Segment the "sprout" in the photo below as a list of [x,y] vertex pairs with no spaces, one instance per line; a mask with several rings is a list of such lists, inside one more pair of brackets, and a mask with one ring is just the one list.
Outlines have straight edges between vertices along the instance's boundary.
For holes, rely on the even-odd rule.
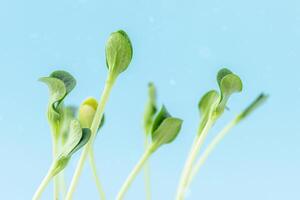
[[156,89],[153,83],[149,83],[148,86],[148,100],[145,108],[144,117],[144,126],[145,134],[147,135],[149,134],[153,123],[153,119],[157,111],[156,100]]
[[132,58],[133,50],[130,40],[126,33],[120,30],[119,31],[112,33],[108,39],[105,50],[106,56],[106,64],[108,69],[108,73],[105,85],[95,113],[91,125],[91,138],[89,142],[84,149],[79,160],[73,177],[65,199],[67,200],[71,200],[74,192],[78,183],[79,178],[82,172],[83,167],[87,157],[92,148],[92,145],[95,139],[97,133],[101,125],[106,104],[109,98],[110,93],[117,78],[119,74],[126,70],[130,63]]
[[[226,107],[227,103],[229,99],[232,94],[241,92],[243,87],[241,79],[236,75],[228,69],[224,68],[218,72],[217,77],[217,81],[220,91],[220,95],[217,91],[213,90],[206,93],[201,99],[198,105],[201,115],[198,132],[194,143],[188,156],[181,178],[178,188],[177,193],[176,200],[183,200],[187,189],[194,175],[193,168],[197,157],[211,128],[220,117],[223,113]],[[248,115],[265,100],[265,96],[262,95],[254,102],[243,112],[238,116],[237,120],[241,120]],[[200,162],[202,165],[202,159]],[[233,123],[238,123],[236,121]]]
[[129,188],[135,178],[139,172],[153,153],[160,147],[165,144],[168,144],[175,140],[177,136],[181,129],[182,124],[182,120],[178,118],[174,118],[170,115],[164,105],[161,109],[160,111],[156,116],[153,122],[151,132],[152,142],[145,151],[139,161],[129,175],[121,188],[116,198],[117,200],[121,200],[123,199],[125,194]]

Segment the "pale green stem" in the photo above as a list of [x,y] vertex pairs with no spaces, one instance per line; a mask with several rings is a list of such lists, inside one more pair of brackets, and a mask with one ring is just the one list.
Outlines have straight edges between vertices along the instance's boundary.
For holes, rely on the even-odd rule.
[[[55,200],[59,200],[59,194],[60,190],[59,185],[59,178],[58,176],[54,176],[53,179],[53,199]],[[57,156],[58,150],[58,140],[55,138],[54,137],[53,144],[53,148],[52,146],[53,154],[53,162],[55,162]]]
[[[150,169],[150,165],[149,160],[145,162],[144,170],[144,174],[145,188],[146,196],[146,200],[151,200],[151,182]],[[146,151],[149,147],[149,143],[147,135],[145,135],[145,149]]]
[[205,140],[209,130],[213,124],[213,122],[212,121],[208,121],[203,129],[204,130],[201,130],[199,129],[198,137],[192,147],[184,167],[183,171],[178,188],[176,198],[176,200],[184,200],[185,196],[185,192],[186,192],[189,179],[192,172],[193,166],[193,165],[202,146]]
[[109,96],[115,80],[112,76],[108,76],[107,80],[98,105],[97,110],[94,117],[91,128],[91,137],[89,141],[84,148],[81,154],[81,156],[79,160],[74,174],[66,197],[66,200],[71,200],[74,193],[84,166],[85,162],[91,147],[93,145],[98,128],[101,122],[101,120],[103,116],[105,106],[109,98]]
[[63,170],[56,176],[58,176],[59,182],[59,187],[61,191],[61,196],[64,200],[66,193],[66,186],[65,177],[64,170]]
[[96,184],[97,189],[101,200],[105,200],[106,198],[105,193],[104,191],[98,175],[96,165],[95,159],[94,152],[93,148],[91,148],[89,154],[89,159],[92,172],[94,180]]
[[153,151],[151,147],[145,151],[143,155],[135,166],[134,168],[129,175],[121,188],[116,198],[116,200],[122,200],[124,197],[126,192],[127,192],[133,181],[148,159],[152,153]]
[[215,148],[223,139],[227,134],[239,121],[239,117],[236,117],[236,118],[226,125],[224,129],[223,129],[216,135],[212,141],[207,147],[203,153],[194,166],[187,186],[188,187],[193,179],[200,169],[207,159],[208,157]]
[[52,173],[53,170],[55,166],[55,164],[52,164],[47,173],[47,174],[42,181],[35,193],[32,199],[33,200],[39,200],[41,198],[42,194],[51,180],[53,176]]

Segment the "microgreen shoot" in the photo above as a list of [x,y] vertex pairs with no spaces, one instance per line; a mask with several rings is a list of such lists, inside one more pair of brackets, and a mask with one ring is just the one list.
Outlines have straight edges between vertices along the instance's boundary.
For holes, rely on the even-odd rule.
[[164,105],[162,107],[159,112],[156,116],[153,122],[151,130],[151,135],[152,141],[150,145],[149,143],[148,149],[146,149],[144,153],[124,183],[119,192],[116,199],[118,200],[122,200],[133,181],[139,172],[153,153],[159,149],[162,145],[168,144],[174,141],[181,129],[182,124],[182,120],[178,118],[175,118],[170,115]]
[[185,195],[185,194],[192,171],[193,165],[196,159],[209,131],[216,121],[223,113],[226,107],[228,101],[231,95],[235,93],[241,92],[243,87],[241,79],[236,75],[228,69],[224,68],[218,72],[217,77],[217,82],[219,86],[220,94],[216,91],[212,90],[206,93],[201,99],[198,105],[201,115],[200,123],[194,144],[192,146],[183,170],[180,182],[178,188],[177,193],[176,200],[183,200]]
[[[74,114],[71,108],[63,106],[63,101],[66,96],[75,88],[76,82],[72,75],[67,72],[63,71],[55,71],[48,77],[44,77],[39,80],[48,85],[50,92],[50,96],[48,110],[48,120],[51,127],[53,139],[53,161],[51,166],[46,176],[39,187],[35,194],[33,198],[35,200],[39,199],[41,197],[42,193],[47,186],[51,179],[54,178],[54,198],[57,199],[59,198],[59,192],[58,188],[59,184],[58,178],[55,176],[64,169],[67,165],[72,155],[82,147],[86,144],[89,139],[90,135],[90,129],[82,129],[78,120],[74,119]],[[62,148],[59,148],[59,141],[62,145]]]
[[105,107],[109,97],[110,93],[115,82],[118,76],[127,69],[131,61],[133,54],[133,49],[129,37],[124,31],[120,30],[119,31],[112,33],[108,39],[105,50],[106,54],[106,64],[108,69],[108,73],[105,85],[100,99],[98,103],[97,109],[91,125],[91,138],[87,145],[84,149],[79,160],[74,174],[69,188],[66,196],[66,200],[71,200],[74,192],[78,183],[80,175],[81,175],[85,161],[91,149],[93,144],[99,127],[101,123]]
[[[92,124],[98,105],[98,103],[96,99],[92,97],[90,97],[85,100],[84,100],[80,106],[79,111],[79,115],[78,117],[82,127],[90,128]],[[93,176],[100,198],[100,199],[105,200],[106,196],[99,177],[98,175],[97,168],[95,160],[94,151],[95,150],[91,147],[89,154],[89,161],[91,168]],[[104,124],[104,114],[98,129],[98,132]]]
[[[65,71],[55,71],[47,77],[42,77],[39,80],[48,86],[50,95],[47,112],[47,116],[51,131],[53,147],[53,158],[52,163],[46,175],[34,195],[33,200],[39,200],[42,194],[52,179],[54,183],[54,199],[59,200],[61,196],[66,200],[71,200],[75,191],[86,160],[88,156],[94,179],[99,193],[100,199],[105,200],[105,195],[97,171],[93,146],[97,135],[104,123],[104,111],[113,87],[119,75],[125,71],[131,62],[133,55],[133,50],[131,42],[127,34],[124,31],[121,30],[111,33],[105,45],[106,66],[108,71],[104,87],[99,102],[94,98],[90,97],[83,101],[78,110],[78,115],[76,116],[77,107],[65,105],[64,100],[76,86],[76,80],[71,74]],[[238,76],[228,69],[224,68],[217,73],[217,83],[219,87],[219,91],[215,90],[211,90],[204,94],[197,105],[200,112],[200,117],[198,131],[184,167],[178,188],[176,200],[184,200],[185,196],[185,192],[198,171],[219,142],[226,136],[231,129],[242,121],[261,105],[265,102],[268,96],[262,93],[256,99],[221,130],[203,152],[197,161],[198,155],[203,145],[210,130],[228,107],[228,101],[233,94],[241,92],[243,88],[243,84],[239,76]],[[153,83],[148,83],[148,99],[145,108],[143,119],[144,139],[145,147],[144,152],[122,186],[116,198],[118,200],[122,200],[135,178],[143,167],[145,172],[146,199],[151,200],[150,177],[150,170],[148,160],[158,149],[165,145],[173,142],[177,137],[181,129],[183,121],[178,118],[172,117],[164,105],[158,111],[156,89]],[[63,190],[64,185],[64,180],[63,173],[72,157],[77,152],[83,148],[67,193],[65,199]]]
[[205,162],[210,154],[223,139],[228,133],[231,129],[237,125],[247,117],[267,100],[268,96],[262,93],[247,107],[239,114],[232,120],[215,136],[207,147],[202,154],[196,163],[193,168],[192,174],[188,184],[189,186],[192,180]]
[[[149,137],[151,132],[151,128],[154,120],[154,117],[157,112],[156,97],[157,97],[155,85],[151,82],[148,85],[148,99],[145,108],[143,120],[144,132],[144,142],[145,150],[147,150],[149,146]],[[145,193],[146,191],[146,200],[151,200],[151,191],[150,164],[148,160],[145,164],[144,169]]]

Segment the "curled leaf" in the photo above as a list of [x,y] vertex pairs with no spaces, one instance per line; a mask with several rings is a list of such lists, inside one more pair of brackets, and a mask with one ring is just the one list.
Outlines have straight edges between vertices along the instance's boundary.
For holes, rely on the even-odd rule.
[[155,87],[153,83],[149,83],[148,86],[148,100],[145,108],[144,117],[144,125],[145,133],[148,134],[150,133],[150,130],[153,123],[153,119],[157,111],[156,100],[156,91]]
[[76,80],[75,79],[72,75],[67,72],[63,71],[55,71],[48,77],[43,77],[39,79],[42,83],[43,82],[48,85],[50,93],[49,104],[48,113],[48,117],[51,122],[56,123],[61,119],[61,112],[60,107],[61,109],[61,104],[65,97],[72,91],[76,84]]
[[238,76],[234,74],[229,70],[225,68],[220,70],[217,76],[217,80],[220,88],[221,93],[221,97],[219,105],[217,109],[217,111],[218,115],[222,114],[224,111],[226,107],[227,102],[229,98],[233,93],[237,93],[242,91],[243,85],[241,80]]
[[131,42],[128,36],[125,31],[121,30],[118,31],[113,33],[112,33],[108,39],[107,43],[106,44],[106,63],[109,70],[112,76],[116,77],[121,73],[126,70],[130,63],[132,58],[133,52],[133,50]]
[[51,77],[56,78],[60,80],[64,83],[66,90],[66,95],[70,93],[75,87],[76,85],[76,81],[74,77],[69,73],[65,71],[59,70],[52,72],[50,76]]

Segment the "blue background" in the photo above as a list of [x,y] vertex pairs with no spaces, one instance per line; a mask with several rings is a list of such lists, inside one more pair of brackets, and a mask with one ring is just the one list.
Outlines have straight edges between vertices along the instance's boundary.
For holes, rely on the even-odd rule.
[[[206,91],[216,87],[215,75],[222,66],[226,66],[241,76],[244,83],[244,93],[233,96],[229,104],[230,109],[218,123],[210,135],[209,140],[229,120],[252,100],[262,91],[270,94],[270,100],[266,104],[231,132],[212,154],[188,192],[188,199],[231,200],[247,200],[260,199],[265,200],[300,199],[300,151],[299,144],[300,138],[299,107],[300,97],[299,75],[300,71],[300,2],[296,0],[279,1],[263,0],[242,1],[236,0],[195,0],[179,1],[165,0],[133,1],[59,0],[46,1],[32,0],[24,1],[0,0],[0,75],[0,128],[1,138],[0,193],[1,199],[20,200],[30,199],[51,163],[51,139],[45,114],[48,97],[47,88],[36,80],[40,77],[45,76],[57,69],[63,69],[72,73],[78,80],[78,86],[67,99],[66,103],[77,105],[88,96],[100,97],[107,71],[105,66],[104,51],[105,42],[110,33],[119,29],[127,30],[134,47],[134,58],[128,70],[119,77],[106,109],[107,120],[102,132],[97,139],[95,148],[98,166],[108,198],[113,199],[127,175],[143,152],[143,137],[141,119],[147,95],[147,81],[154,81],[159,91],[159,102],[165,104],[173,115],[184,119],[184,125],[181,133],[175,142],[160,149],[151,159],[154,200],[169,200],[173,199],[182,168],[197,128],[199,117],[196,103]],[[73,199],[97,199],[97,193],[87,164]],[[143,177],[139,175],[126,197],[130,200],[144,199]],[[68,167],[67,177],[69,182],[76,165],[78,153]],[[52,184],[44,194],[43,199],[51,199]]]

